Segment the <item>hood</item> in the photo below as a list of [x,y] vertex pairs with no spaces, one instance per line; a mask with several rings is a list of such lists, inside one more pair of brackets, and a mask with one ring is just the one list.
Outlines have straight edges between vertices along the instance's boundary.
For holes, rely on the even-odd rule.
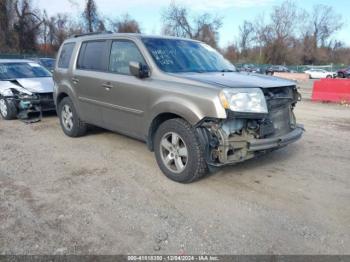
[[295,86],[296,82],[276,77],[272,77],[258,74],[240,73],[236,72],[222,73],[218,73],[184,73],[176,74],[176,76],[182,78],[192,80],[203,83],[221,87],[230,88],[270,88],[288,86]]
[[350,68],[345,68],[338,70],[338,72],[345,72],[350,71]]
[[53,91],[54,83],[52,77],[43,77],[39,78],[24,78],[16,79],[17,82],[25,89],[33,93],[52,93]]

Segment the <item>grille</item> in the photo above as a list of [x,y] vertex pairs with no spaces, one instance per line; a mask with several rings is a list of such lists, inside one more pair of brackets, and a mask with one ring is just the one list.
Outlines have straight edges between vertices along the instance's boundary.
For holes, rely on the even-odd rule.
[[269,126],[270,132],[272,127],[273,131],[269,136],[277,136],[285,134],[291,131],[292,121],[292,114],[293,116],[292,108],[292,104],[294,100],[294,94],[293,87],[281,87],[277,88],[272,88],[265,91],[265,95],[269,112],[266,122],[271,124]]
[[55,109],[54,101],[53,98],[53,94],[51,93],[40,93],[35,95],[39,98],[40,104],[42,111],[50,111]]
[[263,91],[269,108],[269,110],[273,110],[276,108],[285,106],[287,104],[291,103],[294,99],[294,90],[293,92],[294,87],[280,87],[276,88],[271,88]]
[[280,107],[270,112],[269,117],[269,119],[272,123],[274,127],[275,132],[274,133],[276,136],[288,133],[291,129],[291,108],[289,104],[288,104],[283,107]]
[[38,96],[40,100],[44,101],[47,100],[53,100],[53,94],[51,93],[39,93],[41,94],[36,94],[36,96]]

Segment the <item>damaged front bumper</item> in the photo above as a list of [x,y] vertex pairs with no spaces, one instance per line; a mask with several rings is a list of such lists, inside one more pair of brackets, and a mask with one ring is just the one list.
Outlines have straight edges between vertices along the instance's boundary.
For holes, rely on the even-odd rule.
[[13,103],[17,109],[17,118],[28,123],[37,122],[41,120],[43,112],[51,111],[55,110],[55,107],[53,99],[53,95],[50,93],[43,93],[45,94],[22,95],[16,95],[11,97],[7,97],[7,100]]
[[269,114],[236,114],[231,111],[227,113],[227,119],[204,119],[197,127],[197,133],[202,145],[204,145],[207,163],[212,166],[221,166],[233,164],[241,162],[275,150],[286,146],[298,140],[302,137],[304,130],[303,126],[296,123],[294,112],[294,107],[299,99],[296,92],[294,96],[286,96],[286,94],[277,89],[276,94],[282,93],[279,97],[275,95],[272,100],[266,97],[269,109]]
[[301,125],[297,125],[297,126],[294,130],[289,133],[288,134],[277,137],[265,139],[256,139],[248,142],[248,151],[251,152],[267,150],[280,148],[285,146],[298,140],[302,137],[304,131],[304,127]]
[[260,139],[250,133],[247,129],[243,130],[241,134],[227,134],[222,127],[212,129],[202,128],[198,129],[199,136],[205,146],[205,152],[207,163],[212,166],[217,166],[217,167],[239,163],[256,157],[263,154],[282,148],[300,139],[304,133],[304,129],[302,125],[295,125],[294,129],[292,129],[287,133]]

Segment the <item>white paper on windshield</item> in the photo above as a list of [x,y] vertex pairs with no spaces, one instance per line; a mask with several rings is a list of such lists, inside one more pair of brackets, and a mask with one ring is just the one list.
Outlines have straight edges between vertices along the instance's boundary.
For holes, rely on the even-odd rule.
[[35,63],[27,63],[32,67],[40,67],[40,65]]

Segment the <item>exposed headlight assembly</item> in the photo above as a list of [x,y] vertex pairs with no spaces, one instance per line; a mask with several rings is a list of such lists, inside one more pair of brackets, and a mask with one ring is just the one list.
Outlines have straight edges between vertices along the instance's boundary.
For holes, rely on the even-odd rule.
[[265,97],[261,89],[257,88],[234,88],[230,89],[226,88],[228,89],[223,89],[220,93],[220,99],[221,103],[225,109],[231,110],[235,112],[244,113],[256,113],[267,114],[268,110]]

